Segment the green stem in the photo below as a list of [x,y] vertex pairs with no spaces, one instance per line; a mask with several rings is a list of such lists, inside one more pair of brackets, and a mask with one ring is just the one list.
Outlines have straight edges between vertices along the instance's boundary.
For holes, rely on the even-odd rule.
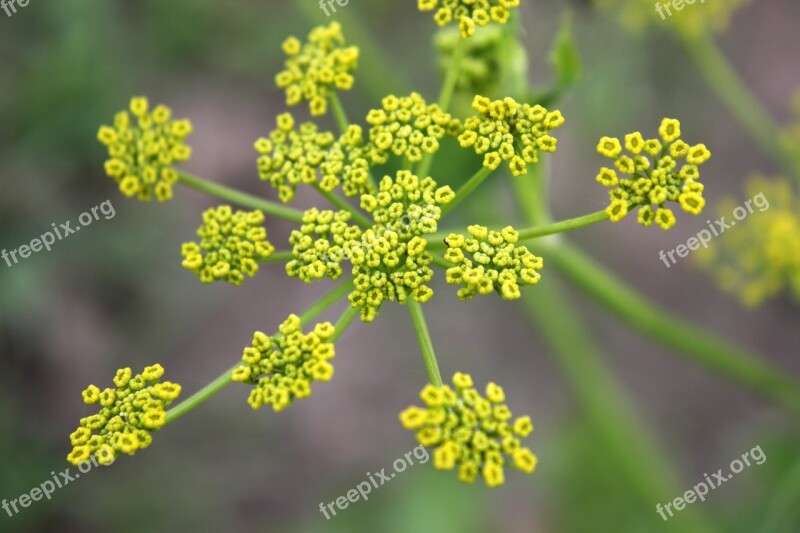
[[293,259],[293,251],[283,251],[279,252],[275,252],[268,257],[257,261],[262,264],[276,263],[280,263],[289,261]]
[[432,384],[437,387],[441,387],[443,384],[435,354],[433,344],[428,329],[421,305],[412,299],[409,299],[407,303],[412,320],[424,361],[431,385]]
[[788,472],[773,496],[768,507],[764,512],[765,518],[763,525],[758,529],[759,533],[776,533],[792,531],[792,524],[797,524],[797,503],[800,499],[800,459],[795,462],[793,469]]
[[564,242],[554,247],[542,241],[542,254],[573,282],[614,313],[627,324],[666,346],[678,350],[685,358],[716,372],[736,383],[758,393],[800,416],[800,383],[785,372],[776,368],[738,347],[717,338],[659,309],[577,249]]
[[204,179],[182,171],[178,171],[178,181],[187,186],[210,195],[215,196],[220,198],[242,206],[260,210],[268,214],[294,222],[302,222],[303,213],[293,208],[285,206],[221,185],[208,181]]
[[343,313],[340,317],[335,326],[335,334],[330,338],[329,343],[336,343],[351,324],[353,320],[359,315],[359,309],[348,305],[347,309]]
[[550,235],[571,231],[585,227],[608,220],[608,216],[604,209],[583,216],[552,223],[519,230],[519,241],[528,240]]
[[347,211],[352,215],[355,222],[363,228],[368,228],[373,225],[363,214],[345,200],[334,193],[321,189],[319,185],[315,183],[314,188],[332,204],[341,209]]
[[[171,423],[208,400],[231,383],[231,373],[239,365],[237,363],[203,388],[168,411],[167,416],[167,423]],[[352,280],[338,286],[308,308],[300,317],[302,325],[306,325],[333,305],[352,290],[353,285]]]
[[683,35],[681,41],[686,51],[695,64],[701,76],[763,150],[800,183],[800,173],[798,169],[796,155],[785,148],[781,142],[778,128],[766,110],[737,74],[710,34],[705,34],[695,37]]
[[492,169],[485,167],[481,167],[456,193],[455,197],[449,203],[442,207],[442,217],[453,209],[457,205],[470,195],[492,172]]
[[343,106],[337,92],[333,91],[330,96],[330,102],[339,128],[341,133],[345,134],[349,127],[349,121]]
[[[450,106],[457,82],[461,65],[466,49],[466,39],[460,38],[455,48],[449,65],[445,77],[438,101],[439,107],[446,112]],[[433,162],[433,154],[425,154],[417,170],[417,175],[421,178],[427,177]]]

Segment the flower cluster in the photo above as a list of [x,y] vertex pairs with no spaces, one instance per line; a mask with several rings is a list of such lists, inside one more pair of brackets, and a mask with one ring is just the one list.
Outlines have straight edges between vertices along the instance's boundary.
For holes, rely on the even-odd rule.
[[[644,139],[639,131],[625,136],[624,146],[628,153],[623,155],[623,147],[618,138],[603,137],[596,148],[600,154],[614,160],[615,169],[605,167],[600,170],[596,180],[609,189],[610,204],[605,211],[614,223],[625,217],[631,208],[639,207],[638,222],[647,227],[655,223],[665,230],[670,229],[677,222],[671,209],[665,207],[666,202],[678,202],[684,211],[696,215],[701,213],[706,203],[702,195],[704,187],[699,181],[700,176],[699,167],[712,156],[704,144],[690,146],[681,139],[680,121],[674,119],[664,118],[659,129],[660,139]],[[682,158],[687,162],[678,167]],[[618,172],[629,177],[620,178]]]
[[178,179],[178,173],[171,165],[190,159],[191,149],[183,143],[192,130],[191,123],[187,120],[171,120],[171,109],[163,105],[158,105],[150,112],[148,99],[141,97],[133,97],[130,103],[130,114],[126,111],[119,112],[115,117],[113,126],[101,126],[98,133],[98,138],[108,149],[110,158],[105,163],[105,170],[108,176],[116,180],[122,193],[130,198],[135,196],[141,201],[150,201],[154,196],[160,201],[166,201],[172,198],[172,186]]
[[441,213],[441,206],[450,202],[456,196],[449,186],[439,187],[432,178],[420,179],[408,171],[399,171],[394,179],[386,175],[380,184],[379,191],[376,195],[361,195],[361,207],[373,215],[375,226],[363,232],[360,243],[352,245],[350,251],[355,287],[349,298],[352,305],[361,309],[361,321],[370,322],[376,317],[384,301],[397,301],[403,305],[410,295],[419,304],[428,301],[433,295],[432,289],[426,285],[432,278],[433,272],[429,266],[433,258],[426,249],[428,242],[423,236],[435,233]]
[[522,472],[533,473],[537,463],[537,457],[527,448],[521,445],[521,439],[526,437],[534,430],[530,418],[525,416],[512,420],[512,414],[505,403],[505,395],[502,388],[492,382],[487,385],[485,398],[473,387],[473,380],[468,374],[456,373],[453,377],[453,387],[427,385],[419,394],[426,407],[411,406],[400,414],[400,420],[405,428],[416,432],[417,441],[425,447],[435,447],[433,455],[435,469],[451,470],[458,466],[458,477],[463,482],[472,483],[480,472],[489,488],[502,485],[505,481],[503,468],[509,461]]
[[505,25],[511,14],[511,9],[519,7],[520,0],[418,0],[419,10],[424,11],[436,11],[434,19],[441,27],[457,19],[462,37],[467,38],[475,34],[476,27],[486,26],[491,21]]
[[[557,146],[557,139],[549,135],[550,131],[562,125],[565,121],[559,110],[551,112],[539,105],[520,104],[510,97],[494,101],[476,94],[472,106],[478,114],[468,118],[464,123],[464,130],[458,138],[461,147],[472,147],[476,154],[484,156],[483,166],[492,170],[498,168],[503,161],[508,161],[510,170],[515,177],[527,174],[527,164],[538,163],[539,151],[554,152]],[[521,146],[521,152],[517,153],[517,145]]]
[[337,142],[332,145],[325,154],[325,158],[320,167],[322,178],[320,182],[320,189],[331,192],[342,183],[342,192],[349,197],[374,192],[375,188],[370,179],[370,167],[383,157],[373,144],[364,142],[363,129],[357,125],[350,125]]
[[622,24],[632,30],[637,31],[641,30],[653,23],[660,25],[664,24],[682,34],[692,37],[698,36],[710,30],[717,31],[726,30],[735,11],[747,4],[751,0],[703,0],[702,6],[685,6],[679,12],[670,1],[653,2],[652,0],[595,0],[596,4],[602,8],[612,9],[616,11]]
[[516,246],[519,236],[518,232],[509,226],[499,231],[491,231],[482,226],[472,225],[467,228],[471,238],[458,234],[450,234],[445,240],[448,249],[445,255],[445,260],[455,265],[447,270],[447,283],[464,286],[457,293],[462,300],[470,300],[477,294],[487,295],[496,292],[508,300],[521,298],[520,285],[536,285],[541,277],[538,271],[543,268],[543,260],[532,253],[524,246]]
[[325,159],[328,150],[335,141],[334,135],[329,132],[319,132],[317,126],[311,122],[305,122],[296,129],[294,120],[291,114],[285,113],[277,117],[277,127],[268,138],[261,138],[256,141],[254,147],[260,155],[257,161],[259,175],[262,180],[267,181],[278,190],[280,199],[286,204],[295,197],[297,187],[300,183],[313,184],[317,182],[317,170]]
[[286,90],[287,105],[293,106],[308,100],[311,114],[315,116],[324,115],[327,111],[329,97],[334,90],[350,90],[355,82],[352,73],[356,69],[360,51],[356,46],[346,47],[340,24],[335,22],[327,26],[318,26],[311,31],[305,44],[293,36],[283,42],[283,50],[288,57],[285,64],[285,69],[276,76],[276,83],[278,87]]
[[413,92],[408,96],[398,97],[391,95],[382,99],[382,109],[371,110],[366,119],[370,126],[370,140],[381,156],[378,162],[383,163],[387,160],[389,151],[398,156],[405,156],[410,162],[419,162],[425,154],[434,154],[439,148],[439,141],[448,133],[457,133],[460,128],[460,122],[444,111],[436,104],[428,104],[420,94]]
[[203,283],[212,283],[216,281],[225,281],[237,286],[243,282],[246,276],[252,277],[259,271],[258,261],[265,259],[274,252],[274,247],[268,242],[266,229],[262,225],[265,219],[263,211],[233,211],[230,206],[224,205],[215,209],[211,208],[203,213],[203,223],[196,233],[201,239],[199,244],[194,242],[186,243],[182,246],[183,267],[196,274]]
[[304,334],[301,328],[301,319],[295,315],[290,315],[279,328],[281,334],[271,337],[259,331],[254,334],[252,345],[244,349],[242,363],[232,371],[232,380],[254,386],[248,398],[249,404],[255,411],[266,404],[272,405],[274,411],[279,412],[292,404],[295,399],[301,399],[312,395],[311,382],[316,381],[327,382],[333,377],[334,369],[330,362],[335,356],[335,349],[333,343],[329,341],[335,332],[334,326],[328,322],[317,324],[312,332]]
[[[747,223],[738,225],[730,231],[726,231],[714,246],[698,250],[696,256],[699,264],[713,276],[722,290],[737,295],[743,304],[751,307],[759,305],[768,299],[787,291],[800,302],[800,197],[794,193],[789,182],[784,179],[770,179],[757,176],[748,181],[745,192],[747,196],[755,201],[760,210],[757,215],[747,219]],[[742,202],[730,198],[719,205],[719,214],[729,216]]]
[[299,230],[294,230],[290,237],[290,242],[293,246],[293,259],[286,264],[286,271],[289,276],[298,278],[307,283],[328,277],[333,280],[339,279],[343,272],[340,262],[349,255],[350,248],[361,236],[361,228],[349,224],[352,215],[347,211],[333,211],[313,208],[304,212],[302,225]]
[[130,368],[119,369],[113,381],[116,387],[102,390],[92,384],[82,393],[84,402],[88,405],[100,405],[99,413],[81,419],[80,426],[70,437],[73,449],[66,460],[77,466],[95,455],[100,464],[110,465],[120,453],[132,455],[138,450],[147,448],[152,442],[151,433],[161,428],[167,421],[167,408],[179,395],[182,389],[179,385],[168,382],[159,382],[165,371],[157,364],[145,368],[143,372],[134,376]]

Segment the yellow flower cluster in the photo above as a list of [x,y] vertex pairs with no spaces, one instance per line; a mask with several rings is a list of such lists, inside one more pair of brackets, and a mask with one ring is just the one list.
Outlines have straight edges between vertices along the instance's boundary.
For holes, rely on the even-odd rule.
[[[745,191],[751,205],[755,202],[759,210],[749,217],[746,222],[727,231],[711,246],[697,251],[696,257],[700,266],[713,276],[722,290],[737,295],[744,305],[752,307],[762,304],[766,300],[787,291],[800,302],[800,195],[795,194],[789,182],[782,178],[773,179],[757,176],[748,181]],[[742,202],[731,198],[720,203],[718,214],[728,216],[737,208],[742,209]]]
[[[681,128],[679,120],[664,118],[659,129],[660,139],[644,139],[639,131],[625,136],[624,147],[628,154],[623,154],[623,146],[618,138],[603,137],[596,148],[600,154],[614,160],[616,169],[603,167],[595,179],[609,189],[610,204],[605,211],[614,223],[625,217],[631,208],[639,207],[638,222],[647,227],[655,223],[665,230],[670,229],[677,222],[671,209],[664,207],[666,202],[678,202],[685,212],[698,216],[706,205],[702,194],[704,187],[699,181],[700,177],[699,167],[712,156],[704,144],[690,146],[681,139]],[[681,159],[687,162],[678,168]],[[629,177],[619,178],[618,172]],[[657,205],[655,210],[651,204]]]
[[287,105],[293,106],[308,100],[311,114],[315,116],[323,115],[327,112],[329,95],[336,90],[350,90],[355,82],[352,73],[356,70],[360,50],[354,46],[346,47],[340,24],[335,22],[327,26],[318,26],[311,31],[305,44],[295,37],[289,37],[283,44],[283,51],[288,57],[285,64],[285,69],[276,76],[276,85],[286,91]]
[[331,132],[319,132],[317,126],[311,122],[306,122],[300,125],[299,129],[295,129],[295,122],[290,112],[277,116],[277,127],[268,138],[261,138],[256,141],[254,147],[260,155],[257,161],[260,179],[267,181],[278,190],[280,199],[286,204],[294,198],[299,183],[312,184],[317,182],[317,170],[325,159],[327,151],[336,140]]
[[420,94],[413,92],[408,96],[398,97],[391,94],[382,100],[382,109],[372,109],[365,120],[370,124],[370,140],[380,154],[379,163],[386,163],[390,151],[397,156],[405,156],[410,162],[419,162],[425,154],[432,154],[439,150],[439,141],[448,133],[457,134],[460,129],[460,122],[444,111],[436,104],[428,104]]
[[268,242],[266,229],[262,225],[265,219],[263,211],[233,211],[230,206],[224,205],[215,209],[211,208],[203,213],[203,223],[196,233],[201,239],[199,244],[194,242],[186,243],[182,246],[183,267],[197,275],[203,283],[212,283],[216,281],[226,281],[236,286],[240,285],[246,276],[253,277],[259,270],[258,261],[265,259],[274,252],[274,247]]
[[82,393],[84,402],[88,405],[100,405],[99,413],[81,419],[80,426],[70,437],[73,449],[66,459],[72,464],[77,466],[94,456],[100,464],[110,465],[120,453],[132,455],[137,451],[149,447],[152,441],[151,433],[159,429],[166,423],[168,406],[179,396],[181,389],[179,385],[168,382],[159,382],[165,371],[161,365],[157,364],[145,368],[143,372],[134,376],[130,368],[119,369],[113,381],[116,387],[102,390],[92,384]]
[[312,395],[311,382],[316,381],[329,382],[335,370],[330,362],[335,356],[335,347],[329,340],[335,333],[335,327],[329,322],[317,324],[312,332],[304,334],[301,328],[301,319],[293,314],[279,328],[280,334],[272,337],[258,331],[254,334],[252,345],[244,349],[242,363],[232,371],[232,381],[254,385],[247,402],[255,411],[264,405],[272,405],[274,411],[279,412],[292,404],[295,399],[301,399]]
[[511,16],[511,9],[518,8],[521,0],[417,0],[420,11],[436,11],[434,19],[439,26],[444,26],[455,20],[459,22],[459,28],[463,38],[468,38],[475,34],[476,28],[485,26],[491,22],[505,24]]
[[362,236],[359,226],[350,225],[351,214],[347,211],[332,211],[313,208],[304,212],[303,223],[299,229],[292,232],[289,243],[293,245],[293,259],[286,264],[286,271],[289,276],[298,278],[308,283],[328,277],[333,280],[339,279],[343,272],[341,265],[342,260],[349,257],[350,247]]
[[[492,101],[488,98],[476,94],[472,106],[478,114],[467,119],[464,123],[464,130],[458,138],[460,145],[465,148],[472,147],[476,154],[484,156],[483,166],[492,170],[498,168],[503,161],[508,161],[510,170],[515,177],[527,174],[527,165],[538,163],[539,151],[555,152],[557,145],[557,139],[548,133],[562,125],[565,120],[559,111],[550,111],[539,105],[519,104],[513,98],[507,97],[502,100]],[[521,152],[517,153],[517,145],[521,146]]]
[[326,191],[331,192],[342,183],[342,192],[349,197],[374,192],[375,188],[370,179],[370,168],[381,156],[375,147],[369,143],[365,143],[361,126],[351,124],[338,141],[327,150],[324,160],[320,166],[321,179],[320,188]]
[[459,299],[470,300],[477,294],[487,295],[496,292],[508,300],[521,298],[520,285],[534,285],[538,283],[541,276],[538,271],[543,268],[543,260],[532,253],[524,246],[516,246],[519,236],[518,232],[509,226],[499,231],[490,231],[484,226],[474,225],[467,227],[471,238],[458,234],[451,234],[444,240],[448,248],[444,260],[456,265],[446,271],[447,283],[458,285],[464,285],[458,292]]
[[411,406],[400,414],[400,420],[405,428],[416,432],[417,441],[425,447],[434,447],[433,460],[435,468],[442,470],[451,470],[458,467],[458,477],[462,482],[472,483],[480,472],[488,487],[497,487],[505,482],[503,467],[510,463],[522,472],[533,473],[538,459],[528,448],[521,446],[521,439],[527,437],[534,430],[529,416],[519,417],[512,421],[512,414],[505,402],[505,395],[502,388],[492,382],[487,385],[484,398],[474,387],[472,378],[468,374],[456,373],[452,379],[453,387],[427,385],[419,394],[426,407]]
[[680,11],[671,0],[662,0],[658,2],[651,0],[595,0],[595,4],[600,8],[615,10],[622,24],[633,31],[640,31],[651,25],[665,25],[673,30],[690,37],[697,37],[708,31],[722,32],[728,28],[730,21],[735,11],[748,4],[751,0],[704,0],[693,5],[687,1],[681,4]]
[[110,158],[105,163],[105,170],[108,176],[114,178],[123,194],[129,197],[136,197],[142,201],[149,201],[155,196],[160,202],[172,199],[172,186],[178,179],[178,174],[172,165],[190,159],[191,149],[183,143],[192,130],[191,123],[187,120],[171,120],[171,109],[163,105],[158,105],[150,112],[148,99],[141,97],[133,97],[130,103],[130,114],[126,110],[116,114],[113,126],[101,126],[98,133],[98,140],[108,148]]
[[388,176],[382,180],[377,195],[361,195],[361,207],[373,215],[375,226],[363,232],[360,242],[350,245],[350,259],[352,263],[355,287],[349,298],[352,305],[361,309],[361,321],[370,322],[377,316],[384,301],[397,301],[403,305],[410,296],[417,302],[424,303],[432,297],[434,291],[425,284],[432,279],[433,273],[429,266],[433,258],[426,248],[428,242],[423,236],[435,233],[441,213],[441,206],[450,202],[455,195],[449,186],[439,187],[431,177],[420,179],[408,171],[399,171],[394,179]]

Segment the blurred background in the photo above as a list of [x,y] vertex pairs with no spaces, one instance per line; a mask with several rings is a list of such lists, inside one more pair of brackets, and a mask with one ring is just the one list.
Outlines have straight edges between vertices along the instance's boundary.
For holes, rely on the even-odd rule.
[[[355,89],[342,96],[351,118],[364,116],[385,93],[415,90],[434,101],[442,80],[432,37],[437,31],[429,13],[418,12],[414,1],[352,0],[329,20],[312,0],[258,2],[74,0],[70,2],[33,2],[12,17],[0,16],[0,248],[12,249],[110,198],[117,214],[10,268],[0,262],[0,498],[14,499],[68,466],[69,435],[88,411],[79,394],[90,382],[106,387],[117,368],[161,363],[190,395],[237,361],[255,330],[272,331],[289,313],[301,311],[331,287],[286,279],[281,265],[268,265],[242,288],[203,285],[180,266],[180,243],[193,239],[202,210],[219,202],[179,186],[170,204],[146,204],[124,198],[103,171],[104,149],[95,139],[97,129],[139,93],[166,104],[195,123],[189,171],[236,188],[276,199],[275,191],[257,179],[252,141],[269,132],[286,105],[272,78],[282,67],[281,41],[291,33],[303,38],[313,25],[336,19],[364,54]],[[406,309],[388,304],[375,324],[351,326],[337,346],[336,378],[282,414],[249,410],[244,387],[231,386],[192,413],[157,433],[152,448],[85,476],[12,518],[0,513],[0,531],[48,531],[489,532],[659,531],[664,525],[654,510],[755,446],[762,446],[767,462],[747,469],[692,508],[719,531],[758,531],[771,507],[797,485],[800,454],[797,419],[637,334],[545,269],[543,282],[564,287],[567,307],[584,318],[580,333],[591,339],[593,357],[616,383],[636,432],[646,432],[679,490],[654,502],[641,497],[605,454],[565,374],[523,305],[490,297],[462,304],[440,274],[434,279],[437,296],[426,308],[443,375],[469,371],[479,383],[502,383],[514,414],[531,414],[536,428],[529,442],[541,461],[532,477],[509,471],[504,488],[461,485],[453,473],[436,472],[430,464],[415,466],[328,521],[319,511],[319,502],[330,502],[416,446],[413,436],[399,425],[397,413],[414,402],[427,377]],[[640,33],[626,31],[610,11],[599,11],[587,3],[525,0],[519,14],[530,83],[546,87],[554,77],[547,57],[566,7],[574,10],[574,34],[583,62],[583,77],[559,105],[568,122],[559,130],[559,151],[552,156],[551,206],[556,220],[603,209],[607,196],[593,179],[601,162],[594,149],[599,136],[654,131],[663,115],[682,118],[685,139],[708,144],[714,156],[702,175],[711,209],[720,197],[738,192],[751,172],[779,173],[702,81],[672,34],[655,25]],[[702,328],[755,351],[797,377],[800,306],[781,296],[756,310],[746,310],[686,260],[667,270],[657,257],[706,226],[701,218],[679,217],[677,228],[667,233],[626,222],[596,225],[569,238],[655,302]],[[792,0],[769,0],[741,8],[718,41],[737,70],[780,123],[790,121],[789,100],[800,83],[797,32],[800,4]],[[504,178],[487,182],[475,200],[441,227],[462,227],[489,211],[513,213],[513,198]],[[456,186],[472,174],[479,161],[441,156],[432,169],[436,180]],[[270,240],[283,250],[292,225],[269,219]],[[775,531],[800,531],[800,510],[794,505]],[[303,191],[297,206],[322,205],[311,191]],[[325,317],[337,318],[341,305]],[[680,513],[670,526],[680,529]]]

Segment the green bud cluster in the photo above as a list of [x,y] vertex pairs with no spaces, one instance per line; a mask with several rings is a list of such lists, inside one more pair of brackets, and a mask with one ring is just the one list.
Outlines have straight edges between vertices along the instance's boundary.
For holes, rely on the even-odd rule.
[[246,276],[253,277],[259,270],[258,261],[266,259],[274,252],[274,247],[267,240],[267,231],[262,225],[265,219],[263,211],[233,211],[230,206],[224,205],[203,212],[203,223],[196,233],[201,239],[200,244],[193,242],[185,243],[182,248],[183,261],[182,266],[197,275],[203,283],[212,283],[216,281],[226,281],[236,286],[240,285]]
[[458,466],[458,475],[461,482],[472,483],[480,472],[488,487],[501,486],[505,481],[503,467],[510,462],[522,472],[533,473],[538,459],[528,448],[521,446],[521,439],[527,437],[534,430],[529,416],[525,416],[512,420],[512,413],[505,403],[505,394],[501,387],[493,383],[487,385],[485,398],[474,388],[472,379],[468,374],[456,373],[453,377],[453,387],[426,385],[420,396],[426,407],[411,406],[400,414],[400,420],[405,428],[416,432],[417,441],[425,447],[435,447],[433,458],[434,467],[441,470],[451,470]]
[[303,223],[299,229],[292,232],[289,243],[293,245],[293,259],[286,264],[286,271],[289,276],[298,278],[308,283],[328,277],[333,280],[339,279],[343,272],[341,263],[344,258],[349,258],[349,250],[355,242],[359,240],[362,233],[359,227],[349,224],[352,215],[346,211],[319,210],[313,207],[303,213]]
[[539,105],[519,104],[513,98],[507,97],[502,100],[492,101],[488,98],[476,94],[472,106],[477,114],[468,118],[464,123],[464,130],[458,138],[461,147],[472,147],[476,154],[484,156],[483,166],[494,171],[506,160],[513,175],[520,176],[527,174],[527,164],[536,164],[539,160],[539,151],[555,152],[558,140],[548,132],[559,127],[565,122],[560,111],[550,111]]
[[79,465],[94,456],[100,464],[110,465],[120,453],[132,455],[137,451],[149,447],[152,441],[151,433],[161,428],[167,421],[167,408],[181,393],[180,385],[159,381],[165,372],[161,365],[157,364],[145,368],[142,373],[133,376],[130,368],[119,369],[113,381],[116,387],[102,390],[91,384],[82,394],[85,405],[100,405],[99,413],[81,419],[79,428],[69,436],[73,449],[66,459],[74,465]]
[[374,192],[374,186],[370,180],[370,167],[380,159],[380,155],[374,146],[364,141],[362,128],[357,125],[350,125],[338,141],[329,148],[320,167],[322,178],[320,182],[320,188],[326,191],[331,192],[342,183],[342,192],[349,197]]
[[349,298],[352,305],[360,309],[362,321],[369,322],[376,318],[384,301],[397,301],[403,305],[410,296],[417,302],[424,303],[432,297],[434,291],[426,285],[432,278],[433,272],[429,266],[433,258],[426,248],[428,242],[423,236],[435,233],[441,213],[441,206],[450,202],[455,196],[450,186],[438,187],[435,181],[429,177],[421,180],[409,171],[399,171],[394,179],[388,176],[382,180],[377,195],[361,195],[361,207],[373,215],[375,226],[363,232],[360,243],[350,246],[350,259],[352,263],[355,287]]
[[178,179],[178,175],[172,165],[190,159],[191,149],[183,143],[192,130],[191,123],[187,120],[171,120],[171,111],[167,106],[157,105],[150,113],[148,100],[143,97],[135,97],[131,100],[130,107],[135,123],[127,111],[121,111],[115,117],[113,126],[101,126],[98,133],[98,138],[108,149],[110,158],[105,163],[105,170],[108,176],[116,180],[122,193],[129,197],[135,197],[142,201],[150,201],[154,196],[160,201],[166,201],[172,198],[172,186]]
[[444,111],[436,104],[428,104],[419,93],[413,92],[408,96],[399,97],[390,95],[382,99],[382,109],[374,109],[369,112],[366,119],[370,126],[370,141],[376,148],[380,156],[379,163],[385,163],[388,159],[390,150],[395,156],[403,156],[412,162],[419,162],[425,154],[432,154],[439,150],[439,141],[448,133],[455,135],[461,130],[460,122]]
[[[639,207],[638,222],[649,228],[654,222],[666,231],[675,225],[676,219],[671,209],[664,206],[668,202],[678,202],[685,212],[698,216],[706,205],[702,193],[705,187],[699,182],[700,176],[699,167],[712,156],[704,144],[690,146],[682,140],[679,120],[664,118],[659,129],[660,139],[644,139],[639,131],[625,136],[624,145],[629,154],[623,154],[623,147],[618,138],[602,137],[596,149],[601,155],[614,160],[615,169],[603,167],[596,178],[597,182],[610,189],[609,193],[610,203],[606,210],[611,221],[616,222],[625,217],[631,207]],[[620,179],[616,171],[629,177]],[[687,163],[677,168],[682,158]]]
[[312,395],[311,382],[316,381],[327,382],[333,377],[334,369],[330,362],[335,356],[334,344],[328,341],[335,333],[335,327],[329,322],[317,324],[312,332],[304,334],[301,328],[301,319],[293,313],[279,328],[280,334],[272,337],[258,331],[254,334],[252,345],[244,349],[242,363],[232,371],[232,381],[253,385],[247,402],[255,411],[264,405],[272,405],[274,411],[279,412],[292,404],[295,399],[301,399]]
[[487,295],[496,292],[503,298],[509,300],[521,298],[520,285],[537,285],[541,276],[538,271],[543,268],[543,260],[532,253],[524,246],[516,246],[519,236],[518,232],[509,226],[500,231],[491,231],[482,226],[472,225],[467,228],[471,238],[458,234],[451,234],[444,240],[448,248],[444,260],[456,265],[446,271],[447,283],[464,286],[457,292],[461,300],[470,300],[477,294]]
[[327,26],[318,26],[311,31],[305,44],[295,37],[289,37],[283,44],[283,49],[288,57],[285,64],[285,69],[276,76],[276,83],[278,87],[286,90],[287,105],[293,106],[308,100],[311,114],[315,116],[323,115],[327,112],[329,95],[336,90],[350,90],[355,82],[351,72],[356,71],[359,54],[359,50],[356,46],[346,47],[340,24],[335,22]]

